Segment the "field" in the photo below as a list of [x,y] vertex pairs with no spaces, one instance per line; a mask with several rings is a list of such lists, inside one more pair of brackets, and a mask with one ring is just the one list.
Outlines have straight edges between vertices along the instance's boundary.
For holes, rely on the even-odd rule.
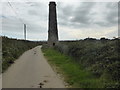
[[43,48],[45,55],[48,59],[48,61],[52,62],[52,64],[53,64],[62,70],[62,73],[66,73],[63,75],[67,76],[67,82],[74,87],[93,88],[119,88],[120,86],[120,77],[119,79],[120,73],[120,64],[119,57],[120,59],[120,54],[119,50],[120,50],[119,44],[119,40],[115,39],[113,40],[103,39],[99,40],[91,39],[84,39],[86,40],[72,41],[63,41],[59,43],[60,44],[51,49],[46,48]]

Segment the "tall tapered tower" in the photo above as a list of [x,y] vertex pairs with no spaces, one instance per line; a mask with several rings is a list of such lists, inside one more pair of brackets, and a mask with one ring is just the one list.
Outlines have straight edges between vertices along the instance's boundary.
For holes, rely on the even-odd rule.
[[56,7],[56,3],[52,1],[52,2],[49,3],[49,21],[48,34],[48,45],[50,46],[54,46],[58,44],[58,35],[57,22],[57,18]]

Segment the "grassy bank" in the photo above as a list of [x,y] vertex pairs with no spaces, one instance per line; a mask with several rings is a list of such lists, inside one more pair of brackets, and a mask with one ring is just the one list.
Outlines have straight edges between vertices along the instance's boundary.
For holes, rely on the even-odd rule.
[[[103,88],[101,87],[108,88],[120,88],[120,77],[119,79],[120,73],[120,59],[119,61],[120,55],[120,49],[119,44],[120,46],[120,40],[116,39],[108,40],[110,39],[104,39],[104,38],[99,40],[93,39],[91,39],[87,38],[89,39],[74,41],[65,41],[59,42],[59,44],[53,48],[55,49],[53,50],[45,49],[45,54],[48,58],[49,59],[50,57],[50,61],[54,63],[64,70],[62,71],[67,73],[68,76],[66,77],[70,77],[70,80],[68,80],[68,83],[78,87],[86,87],[84,88],[91,87],[97,87]],[[65,71],[65,68],[69,69]],[[68,73],[67,71],[71,72],[72,73]],[[60,53],[57,55],[55,54]],[[73,65],[74,63],[74,66],[71,65]],[[65,65],[67,66],[62,66]],[[73,72],[76,71],[78,72]],[[70,63],[68,63],[69,61]],[[69,65],[67,64],[71,64]],[[57,51],[54,51],[55,50]],[[63,56],[60,56],[61,55]],[[77,75],[79,76],[76,76]]]
[[102,82],[105,88],[120,88],[120,77],[119,79],[120,73],[120,55],[120,40],[116,39],[108,40],[110,39],[99,39],[101,40],[92,39],[88,38],[88,39],[76,41],[62,42],[60,42],[58,46],[55,47],[56,50],[62,53],[71,57],[84,68],[84,70],[91,72],[96,77],[103,81]]
[[2,38],[2,72],[3,72],[13,63],[14,63],[15,60],[19,58],[19,56],[23,54],[25,51],[30,49],[38,45],[42,44],[42,42],[36,42],[21,40],[11,38],[3,37]]
[[65,55],[64,55],[57,51],[53,49],[42,49],[45,54],[44,54],[48,59],[49,62],[56,67],[57,67],[58,71],[64,75],[65,78],[66,76],[65,80],[67,83],[73,87],[82,88],[99,88],[103,87],[102,83],[101,83],[100,79],[95,78],[94,74],[93,76],[91,72],[86,71],[76,62],[69,57]]

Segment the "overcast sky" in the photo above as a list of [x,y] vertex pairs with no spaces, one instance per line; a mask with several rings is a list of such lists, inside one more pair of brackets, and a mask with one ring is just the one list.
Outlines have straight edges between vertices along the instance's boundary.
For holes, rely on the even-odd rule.
[[[83,39],[88,37],[95,38],[99,38],[103,37],[110,38],[117,37],[118,35],[118,3],[116,2],[80,2],[76,1],[76,3],[74,0],[70,2],[60,2],[59,0],[55,0],[57,5],[56,7],[57,9],[58,32],[60,41],[61,40],[76,40]],[[23,24],[24,22],[27,26],[27,39],[30,40],[47,40],[48,30],[48,12],[49,8],[48,3],[49,5],[49,0],[44,1],[44,2],[40,0],[37,0],[37,2],[32,2],[28,0],[27,1],[27,3],[25,0],[22,2],[12,2],[8,3],[6,2],[2,2],[2,12],[0,12],[0,20],[2,20],[2,35],[4,35],[15,38],[19,38],[23,39]],[[10,4],[11,4],[13,8],[10,7]]]

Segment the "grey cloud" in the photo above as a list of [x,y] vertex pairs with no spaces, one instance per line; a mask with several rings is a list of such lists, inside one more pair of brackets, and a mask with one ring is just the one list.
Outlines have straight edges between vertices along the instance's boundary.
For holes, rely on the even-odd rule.
[[[71,27],[76,28],[83,28],[83,27],[85,28],[97,25],[103,27],[111,27],[115,25],[117,25],[117,3],[109,2],[110,3],[106,2],[108,3],[103,2],[105,3],[101,2],[82,2],[84,3],[80,3],[79,6],[75,7],[77,8],[67,5],[64,7],[62,5],[58,7],[59,12],[58,16],[59,14],[58,21],[59,19],[59,24],[62,25]],[[102,5],[98,7],[101,8],[102,11],[104,11],[104,13],[100,11],[100,14],[101,12],[102,16],[99,16],[103,19],[101,20],[97,20],[97,18],[95,17],[97,13],[98,12],[92,12],[92,9],[96,9],[96,6],[94,6],[98,4]],[[106,8],[105,10],[103,9]],[[70,18],[71,17],[73,18]]]
[[105,20],[101,21],[94,22],[94,24],[96,24],[100,26],[109,27],[113,27],[111,26],[117,25],[118,21],[117,17],[118,19],[118,10],[117,9],[118,5],[116,1],[116,3],[112,2],[108,2],[110,3],[106,3],[106,7],[105,5],[106,9],[105,11],[107,11],[103,13],[104,17],[102,18]]
[[7,32],[8,34],[8,32],[11,33],[22,33],[23,28],[23,24],[20,22],[18,22],[20,21],[14,18],[3,18],[2,21],[2,32],[3,34]]
[[83,3],[79,3],[79,6],[74,7],[71,5],[67,5],[63,7],[62,4],[58,7],[59,12],[58,17],[59,15],[58,19],[61,21],[59,21],[60,25],[65,25],[73,27],[83,27],[87,24],[90,23],[91,19],[90,21],[91,17],[90,19],[91,15],[90,12],[93,7],[95,4],[94,2],[85,2]]
[[47,31],[46,28],[45,28],[41,26],[34,26],[28,25],[27,28],[32,34],[33,32],[36,33],[45,33]]
[[57,2],[56,9],[57,7],[57,15],[58,25],[69,25],[69,17],[71,17],[73,13],[74,6],[69,5],[64,3],[65,2]]
[[118,18],[117,20],[118,15],[118,11],[117,6],[118,8],[118,3],[116,2],[117,3],[112,3],[108,4],[109,11],[107,17],[106,15],[106,19],[112,26],[118,23]]
[[27,12],[29,16],[30,14],[32,18],[32,19],[37,20],[42,20],[46,21],[47,19],[47,10],[46,6],[47,8],[46,4],[42,3],[31,3],[35,6],[31,6]]
[[27,2],[25,3],[32,7],[42,7],[43,5],[43,3],[39,2]]
[[[96,26],[99,26],[100,26],[101,29],[103,27],[108,28],[112,26],[115,26],[116,24],[117,10],[115,9],[115,5],[111,3],[104,3],[103,7],[102,6],[98,7],[101,8],[100,12],[99,13],[97,12],[98,8],[96,8],[97,4],[94,2],[86,2],[82,3],[80,2],[73,4],[75,5],[64,3],[65,2],[61,2],[57,3],[57,12],[58,26],[64,28],[69,29],[73,28],[73,30],[77,29],[77,30],[87,30],[85,32],[91,28],[94,31],[95,28],[96,30]],[[35,2],[31,2],[27,3],[13,3],[14,7],[17,8],[18,12],[18,13],[20,17],[27,26],[28,34],[31,39],[32,34],[34,34],[34,37],[32,38],[39,38],[46,39],[41,35],[46,35],[45,38],[47,35],[47,31],[48,31],[47,27],[48,23],[48,3],[44,3],[40,2],[41,3]],[[20,38],[23,34],[23,26],[15,16],[14,19],[9,20],[8,18],[7,19],[8,20],[4,22],[3,25],[4,32],[10,35],[12,32],[13,36],[15,33],[20,33],[21,36],[19,36]],[[67,38],[71,38],[70,36],[66,35],[64,36],[60,36],[63,38],[61,39]],[[59,30],[61,34],[62,33],[64,33],[64,31],[62,32],[62,30]],[[102,20],[98,19],[98,17],[102,17]],[[5,19],[7,18],[5,18],[0,16],[0,17]],[[102,13],[103,12],[101,11],[105,11],[105,13]],[[99,27],[98,27],[98,30],[100,30]],[[103,4],[103,3],[99,3],[99,4]],[[107,9],[103,9],[104,8],[102,7],[106,8]],[[98,15],[100,13],[102,14]],[[8,12],[9,14],[9,11]],[[99,16],[96,16],[97,15]]]
[[34,10],[30,10],[27,12],[31,15],[32,15],[36,16],[37,14],[38,13]]
[[73,17],[74,6],[68,5],[64,5],[64,3],[63,2],[59,2],[58,4],[57,2],[57,9],[58,19],[58,23],[61,25],[69,25],[70,21],[70,19],[69,19],[72,15]]
[[83,24],[87,24],[91,22],[90,21],[91,17],[90,19],[91,15],[90,14],[91,10],[95,4],[94,2],[84,2],[86,3],[81,3],[79,7],[75,9],[77,10],[74,12],[74,18],[70,21],[75,22]]
[[[17,33],[20,33],[22,36],[23,32],[23,23],[22,23],[17,19],[14,17],[11,17],[7,18],[2,18],[2,30],[3,34],[7,33],[5,32],[15,34]],[[26,21],[27,25],[27,29],[28,33],[33,33],[33,32],[37,34],[38,33],[46,33],[46,28],[40,25],[36,25],[35,23],[33,24],[29,22],[27,23]]]

